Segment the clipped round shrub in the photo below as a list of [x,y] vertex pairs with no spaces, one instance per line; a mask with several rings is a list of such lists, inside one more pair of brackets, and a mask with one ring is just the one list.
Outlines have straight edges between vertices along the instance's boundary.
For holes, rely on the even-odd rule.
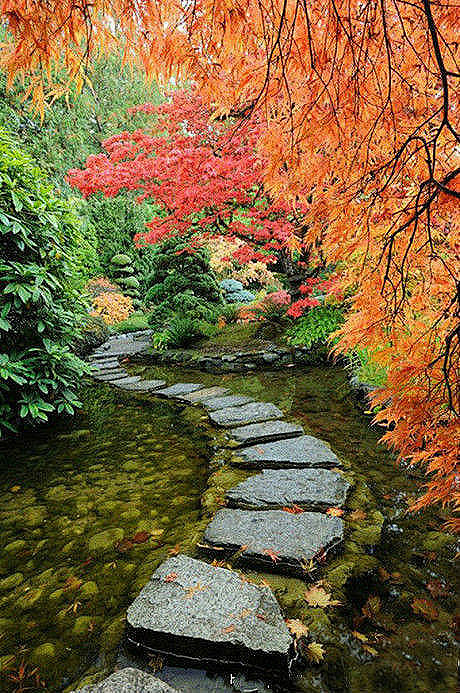
[[112,257],[111,262],[113,264],[123,267],[127,265],[130,265],[132,262],[131,258],[128,255],[120,253]]
[[245,303],[247,304],[253,302],[255,299],[255,294],[247,290],[243,289],[238,291],[225,294],[225,299],[227,303]]
[[45,175],[9,138],[5,132],[0,131],[0,432],[17,430],[21,422],[27,425],[46,421],[50,414],[65,412],[71,414],[80,403],[77,397],[77,387],[87,367],[72,351],[72,345],[77,337],[87,309],[82,292],[82,275],[77,244],[80,232],[80,222],[71,203],[56,196],[46,181]]
[[243,283],[237,280],[233,279],[223,279],[219,284],[222,291],[227,294],[237,292],[245,290],[244,289]]

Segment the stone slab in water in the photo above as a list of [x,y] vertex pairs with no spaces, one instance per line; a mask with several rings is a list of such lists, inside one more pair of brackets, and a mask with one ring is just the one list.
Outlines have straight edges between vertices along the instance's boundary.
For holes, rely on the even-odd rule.
[[340,473],[324,469],[269,469],[247,479],[227,491],[226,498],[229,505],[233,507],[265,510],[273,508],[281,508],[295,505],[308,510],[325,510],[331,507],[341,507],[345,504],[347,494],[350,486]]
[[211,397],[203,402],[203,406],[212,411],[221,409],[243,405],[254,401],[251,397],[240,395],[227,395],[229,396],[217,397]]
[[228,427],[251,424],[279,418],[283,416],[283,412],[272,403],[258,402],[253,402],[237,407],[231,407],[210,412],[209,417],[212,423],[222,427]]
[[255,445],[238,450],[238,455],[242,460],[244,466],[259,468],[308,467],[341,467],[341,462],[326,442],[307,434],[294,438],[281,440]]
[[284,421],[268,421],[263,423],[253,424],[236,428],[230,430],[229,434],[234,442],[238,445],[242,446],[297,437],[302,435],[304,431],[300,425]]
[[73,693],[177,693],[177,690],[172,688],[167,684],[153,676],[137,669],[131,668],[126,668],[113,674],[99,683],[86,686]]
[[226,395],[230,391],[226,388],[216,386],[212,386],[214,387],[209,387],[184,395],[180,399],[191,404],[196,403],[200,403],[204,400],[215,397]]
[[104,382],[107,381],[115,381],[121,379],[127,378],[129,374],[126,370],[120,368],[109,373],[95,374],[92,376],[96,379]]
[[94,361],[91,367],[91,371],[96,374],[105,374],[112,371],[120,369],[120,364],[117,359],[112,361],[104,362],[100,366],[99,364],[95,365]]
[[199,383],[177,383],[169,387],[156,391],[156,394],[161,397],[177,399],[187,394],[194,392],[198,390],[204,389],[204,385]]
[[145,392],[149,392],[163,387],[167,382],[163,380],[139,380],[138,382],[127,384],[123,381],[122,381],[116,385],[122,388],[131,391]]
[[224,508],[217,512],[214,518],[206,529],[204,539],[208,548],[232,551],[241,551],[241,559],[251,565],[294,574],[303,573],[303,567],[319,555],[323,556],[329,551],[338,547],[342,543],[344,530],[343,522],[339,518],[315,512],[306,512],[295,514],[280,510],[255,511]]
[[127,385],[132,385],[138,383],[142,379],[138,376],[129,376],[124,378],[115,380],[111,380],[107,381],[108,383],[118,387],[124,387]]
[[167,559],[159,568],[127,611],[127,636],[130,643],[138,645],[149,651],[171,654],[185,661],[199,661],[203,666],[207,663],[241,663],[251,666],[287,671],[288,657],[292,641],[283,619],[279,606],[271,590],[245,581],[235,572],[181,555]]

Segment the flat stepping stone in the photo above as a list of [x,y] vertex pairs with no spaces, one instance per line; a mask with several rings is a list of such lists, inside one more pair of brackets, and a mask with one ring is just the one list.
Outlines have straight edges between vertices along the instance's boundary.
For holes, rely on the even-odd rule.
[[293,423],[277,420],[279,421],[268,421],[263,423],[253,424],[229,430],[229,434],[234,442],[239,446],[251,445],[257,443],[262,443],[301,436],[304,432],[302,426]]
[[184,401],[192,404],[196,403],[200,403],[204,400],[215,397],[225,395],[230,391],[226,388],[224,388],[217,386],[213,386],[196,391],[182,396],[180,399]]
[[242,579],[236,572],[222,568],[182,555],[178,555],[167,560],[157,568],[151,579],[127,611],[127,636],[129,641],[151,651],[174,655],[182,659],[199,661],[201,667],[211,663],[247,664],[252,667],[287,671],[288,657],[292,642],[277,602],[270,588],[253,584]]
[[118,387],[122,387],[124,386],[138,383],[141,379],[139,376],[129,376],[127,377],[111,381],[106,381],[113,385]]
[[339,518],[316,512],[306,512],[295,514],[280,510],[255,511],[224,508],[219,510],[206,529],[204,537],[207,548],[241,552],[240,558],[252,566],[293,574],[304,573],[304,567],[319,556],[324,557],[327,552],[338,547],[343,542],[344,530],[343,522]]
[[137,382],[127,384],[123,381],[117,382],[117,386],[130,391],[149,392],[163,387],[167,382],[163,380],[140,380]]
[[309,435],[302,435],[299,437],[286,439],[245,447],[238,451],[238,456],[242,458],[244,466],[257,468],[310,467],[342,467],[340,460],[324,441]]
[[324,469],[270,469],[249,478],[227,491],[226,500],[231,507],[267,510],[267,509],[297,506],[304,509],[323,511],[331,507],[343,507],[350,485],[340,473]]
[[228,427],[251,424],[279,418],[283,416],[283,412],[272,403],[258,402],[252,402],[250,403],[236,407],[230,407],[213,411],[209,413],[209,418],[215,425],[223,427]]
[[183,396],[190,393],[194,392],[198,390],[204,389],[204,385],[199,383],[177,383],[161,390],[157,390],[156,394],[161,397],[179,399]]
[[176,689],[171,688],[168,684],[149,674],[134,668],[126,668],[111,675],[99,683],[86,686],[72,693],[178,693]]
[[211,397],[202,402],[203,406],[212,411],[231,407],[238,406],[249,403],[254,401],[251,397],[240,395],[227,395],[229,396],[217,397]]
[[94,378],[103,382],[108,381],[114,381],[122,379],[127,378],[129,374],[126,370],[122,369],[115,370],[110,373],[104,373],[100,375],[93,375]]

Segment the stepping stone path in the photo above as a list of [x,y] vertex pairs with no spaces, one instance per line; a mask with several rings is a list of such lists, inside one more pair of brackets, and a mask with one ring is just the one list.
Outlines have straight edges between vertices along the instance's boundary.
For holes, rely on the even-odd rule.
[[340,473],[324,469],[269,469],[251,477],[226,492],[226,501],[233,507],[254,509],[261,510],[297,506],[304,509],[324,511],[331,507],[340,507],[344,504],[350,486]]
[[272,403],[253,402],[237,407],[231,407],[214,411],[209,414],[209,418],[212,423],[218,426],[225,427],[229,427],[241,425],[253,424],[279,418],[283,415],[282,411]]
[[294,438],[303,434],[303,428],[299,425],[283,421],[271,421],[262,423],[246,425],[230,430],[230,436],[234,444],[241,446],[250,445],[283,439]]
[[244,580],[234,571],[210,565],[183,555],[178,555],[167,560],[157,568],[151,579],[127,611],[127,638],[134,644],[141,643],[146,650],[173,652],[184,659],[237,664],[243,662],[253,667],[287,670],[289,652],[292,644],[292,640],[275,597],[269,588],[255,585]]
[[155,677],[142,671],[132,668],[127,668],[113,674],[98,684],[88,685],[72,693],[178,693],[177,691]]
[[204,538],[207,548],[214,549],[220,554],[222,549],[232,552],[239,551],[242,559],[249,564],[284,572],[291,572],[297,574],[304,574],[307,564],[319,556],[323,559],[330,549],[338,547],[343,540],[343,522],[338,518],[315,512],[289,513],[283,510],[253,511],[224,508],[218,511],[205,531]]
[[[230,465],[260,471],[226,492],[227,507],[219,509],[205,531],[202,549],[217,555],[235,554],[234,561],[242,561],[250,567],[301,576],[310,580],[330,552],[338,550],[344,538],[344,526],[341,518],[325,513],[328,508],[343,508],[350,485],[339,471],[340,461],[326,442],[305,434],[303,426],[283,420],[283,412],[272,403],[256,402],[250,397],[229,393],[227,388],[196,383],[167,383],[162,380],[143,380],[129,375],[119,362],[150,348],[150,331],[111,338],[89,356],[94,379],[130,391],[147,393],[187,405],[203,406],[207,410],[210,423],[226,429],[223,443],[231,457]],[[272,591],[246,581],[236,572],[179,554],[160,565],[127,613],[127,637],[132,645],[147,651],[173,655],[185,661],[198,660],[202,663],[244,663],[251,667],[287,672],[292,650],[292,640]],[[173,691],[167,685],[132,668],[112,676],[126,675],[127,679],[112,685],[113,676],[99,685],[108,688],[86,687],[80,693]]]
[[309,467],[341,467],[341,462],[326,443],[311,436],[303,435],[293,439],[284,439],[262,444],[246,447],[238,451],[243,466],[260,468]]

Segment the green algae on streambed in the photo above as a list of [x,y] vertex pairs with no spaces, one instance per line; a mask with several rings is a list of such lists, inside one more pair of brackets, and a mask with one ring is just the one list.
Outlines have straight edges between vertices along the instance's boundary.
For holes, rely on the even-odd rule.
[[[83,671],[103,671],[113,666],[123,630],[125,610],[161,560],[177,547],[193,556],[209,516],[217,509],[225,490],[248,474],[227,464],[208,467],[210,437],[203,412],[198,408],[176,406],[145,395],[122,393],[107,386],[90,386],[84,390],[84,413],[77,418],[0,448],[0,519],[3,549],[0,560],[0,663],[2,692],[20,690],[11,678],[24,660],[28,676],[36,665],[49,693],[75,682]],[[267,574],[247,573],[250,579],[268,581],[289,618],[301,618],[314,638],[325,645],[325,665],[311,665],[290,690],[332,693],[454,692],[455,688],[455,651],[452,627],[455,587],[452,536],[437,532],[441,520],[433,515],[406,516],[407,500],[414,491],[414,482],[394,467],[389,455],[377,443],[378,436],[356,407],[342,370],[325,368],[217,376],[202,373],[133,365],[130,369],[147,377],[163,377],[170,383],[181,380],[226,385],[230,390],[279,405],[289,418],[300,420],[308,432],[328,441],[353,474],[355,488],[348,502],[346,551],[325,565],[325,575],[333,595],[343,606],[310,607],[305,600],[305,581]],[[426,613],[415,613],[412,606],[417,599],[427,600]],[[43,690],[30,675],[27,690]],[[382,520],[387,520],[380,539]]]

